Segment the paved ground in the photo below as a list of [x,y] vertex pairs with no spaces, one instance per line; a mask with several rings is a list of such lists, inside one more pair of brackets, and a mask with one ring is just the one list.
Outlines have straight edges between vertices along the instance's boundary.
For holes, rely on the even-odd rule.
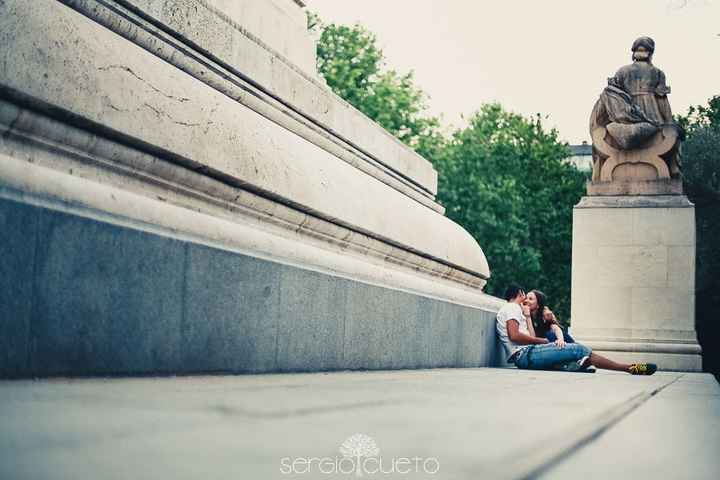
[[[175,479],[358,478],[349,472],[361,460],[365,478],[518,478],[537,477],[553,479],[626,478],[720,478],[720,388],[711,375],[660,373],[648,378],[615,373],[579,374],[552,372],[525,372],[512,369],[441,369],[435,370],[161,378],[17,381],[0,381],[0,479]],[[345,458],[339,448],[353,434],[368,435],[359,453],[372,453],[368,446],[379,448],[379,458]],[[380,468],[395,474],[372,473]]]

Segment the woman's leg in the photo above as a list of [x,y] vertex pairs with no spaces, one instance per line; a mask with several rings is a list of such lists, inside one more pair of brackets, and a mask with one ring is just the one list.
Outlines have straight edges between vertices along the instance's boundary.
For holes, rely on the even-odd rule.
[[571,343],[561,348],[554,344],[533,345],[527,352],[521,355],[516,362],[516,366],[522,369],[553,370],[558,365],[580,360],[587,357],[581,366],[583,368],[593,365],[597,368],[651,376],[657,368],[654,364],[637,364],[636,366],[646,366],[638,371],[633,371],[630,365],[617,362],[592,352],[588,347],[578,343]]
[[619,363],[602,356],[595,353],[591,353],[590,358],[590,363],[596,367],[602,369],[629,372],[630,370],[630,364],[625,364]]

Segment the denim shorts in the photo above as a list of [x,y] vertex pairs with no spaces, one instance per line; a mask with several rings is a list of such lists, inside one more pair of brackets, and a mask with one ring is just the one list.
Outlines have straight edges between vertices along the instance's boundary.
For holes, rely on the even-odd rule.
[[579,360],[584,357],[590,355],[591,351],[588,347],[578,343],[566,344],[562,349],[553,343],[538,345],[531,345],[524,348],[519,352],[514,362],[517,367],[523,369],[535,369],[537,370],[550,369],[557,365]]

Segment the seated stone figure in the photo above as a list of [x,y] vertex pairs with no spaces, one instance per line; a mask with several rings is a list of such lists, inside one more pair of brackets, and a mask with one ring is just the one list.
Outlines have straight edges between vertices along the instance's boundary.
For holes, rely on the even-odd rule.
[[601,94],[592,111],[590,118],[590,131],[593,142],[593,182],[608,182],[619,179],[626,180],[669,180],[679,176],[678,146],[685,134],[674,121],[667,96],[670,92],[664,72],[652,64],[652,57],[655,50],[655,43],[649,36],[636,39],[632,46],[633,63],[621,67],[614,76],[608,79],[608,85]]

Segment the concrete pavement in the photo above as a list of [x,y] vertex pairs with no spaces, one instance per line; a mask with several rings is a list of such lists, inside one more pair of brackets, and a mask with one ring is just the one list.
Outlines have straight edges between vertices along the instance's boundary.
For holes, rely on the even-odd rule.
[[66,379],[0,382],[0,479],[182,479],[351,478],[359,473],[369,478],[578,478],[719,478],[720,460],[715,452],[720,442],[720,388],[711,375],[661,372],[648,378],[616,373],[579,374],[484,368],[294,374],[111,379]]

